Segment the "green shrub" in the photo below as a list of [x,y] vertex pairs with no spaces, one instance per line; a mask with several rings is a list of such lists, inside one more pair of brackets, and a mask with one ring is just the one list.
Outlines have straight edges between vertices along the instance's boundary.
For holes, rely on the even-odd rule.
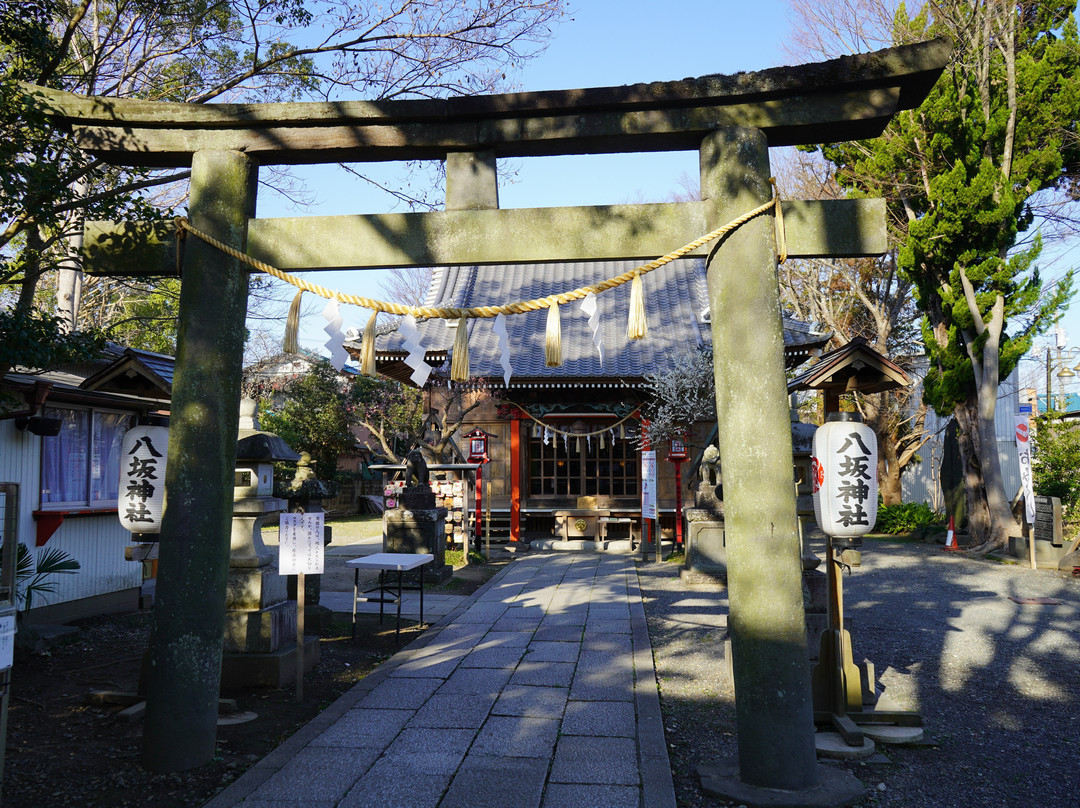
[[941,514],[935,513],[926,503],[902,503],[897,505],[887,506],[879,506],[875,531],[880,533],[895,534],[910,533],[919,528],[941,522],[943,518]]
[[1032,466],[1034,492],[1038,495],[1057,497],[1061,500],[1067,521],[1075,517],[1077,506],[1080,502],[1080,430],[1074,422],[1063,420],[1058,412],[1050,412],[1035,419],[1035,436]]

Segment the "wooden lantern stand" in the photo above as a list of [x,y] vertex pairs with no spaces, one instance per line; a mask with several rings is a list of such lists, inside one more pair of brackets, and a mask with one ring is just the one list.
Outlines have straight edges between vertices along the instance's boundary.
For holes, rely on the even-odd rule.
[[[820,639],[819,661],[812,671],[812,698],[816,725],[831,725],[850,747],[862,747],[866,741],[861,726],[872,724],[921,727],[924,722],[918,712],[875,709],[877,698],[873,663],[868,660],[855,664],[850,632],[844,627],[844,613],[842,568],[848,566],[843,559],[844,550],[857,548],[861,540],[839,539],[827,534],[826,556],[827,626]],[[803,390],[823,392],[825,413],[840,412],[840,394],[850,392],[877,393],[909,385],[909,378],[901,368],[859,338],[821,357],[808,371],[788,383],[788,394]]]

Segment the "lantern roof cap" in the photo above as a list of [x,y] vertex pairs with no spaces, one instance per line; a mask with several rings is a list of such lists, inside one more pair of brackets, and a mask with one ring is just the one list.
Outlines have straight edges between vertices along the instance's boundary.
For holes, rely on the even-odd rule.
[[856,391],[863,393],[877,393],[910,385],[910,377],[901,367],[868,345],[863,338],[855,338],[841,347],[825,354],[811,367],[788,382],[787,389],[789,393],[806,390],[828,390],[842,393]]
[[237,449],[237,461],[284,461],[295,462],[300,459],[300,454],[291,449],[281,437],[273,433],[250,429],[241,429],[238,434]]

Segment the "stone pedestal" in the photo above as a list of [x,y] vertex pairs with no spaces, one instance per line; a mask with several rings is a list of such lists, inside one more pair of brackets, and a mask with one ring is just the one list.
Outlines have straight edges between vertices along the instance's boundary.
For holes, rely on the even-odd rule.
[[803,569],[803,587],[805,618],[807,635],[807,654],[810,661],[814,662],[818,661],[820,650],[820,640],[822,633],[828,628],[828,589],[827,576],[824,571],[813,569],[809,570]]
[[[384,530],[383,551],[393,553],[431,553],[435,560],[424,568],[425,580],[436,583],[443,583],[451,577],[453,571],[445,562],[445,536],[444,527],[447,509],[434,507],[411,509],[403,507],[390,509],[384,512],[383,523]],[[432,494],[431,503],[435,502]]]
[[[235,502],[231,538],[230,566],[226,595],[226,624],[222,664],[222,687],[264,686],[281,687],[296,680],[296,602],[287,598],[287,579],[279,574],[272,552],[266,548],[261,539],[262,524],[268,516],[286,509],[286,502],[278,497],[245,497]],[[305,671],[312,668],[318,663],[319,649],[317,637],[305,637]]]
[[1068,553],[1061,558],[1058,565],[1058,569],[1062,571],[1069,572],[1076,575],[1075,569],[1080,568],[1080,549]]
[[686,542],[686,558],[680,576],[686,583],[725,583],[727,578],[727,555],[722,514],[713,509],[694,508],[683,511],[688,523]]
[[[1054,545],[1048,540],[1036,539],[1034,543],[1036,564],[1039,569],[1059,569],[1060,562],[1068,554],[1068,547]],[[1009,555],[1023,563],[1029,563],[1029,537],[1009,536],[1007,550]]]

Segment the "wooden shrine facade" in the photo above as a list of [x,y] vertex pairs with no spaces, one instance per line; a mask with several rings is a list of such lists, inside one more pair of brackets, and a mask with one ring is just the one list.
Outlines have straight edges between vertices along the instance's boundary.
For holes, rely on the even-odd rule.
[[[480,397],[491,397],[470,413],[461,434],[478,427],[491,434],[483,480],[490,482],[493,536],[522,540],[566,536],[566,525],[555,515],[573,509],[585,517],[587,532],[570,531],[573,537],[604,538],[606,518],[619,519],[618,536],[632,528],[636,535],[640,525],[641,406],[650,398],[646,378],[665,372],[681,354],[710,348],[711,327],[704,259],[684,257],[642,278],[648,334],[637,340],[628,339],[625,323],[630,289],[622,286],[597,297],[596,333],[589,318],[575,306],[565,306],[560,318],[565,354],[561,366],[547,367],[541,346],[545,312],[532,312],[506,318],[506,349],[510,373],[503,364],[502,345],[490,319],[467,322],[472,382],[484,385]],[[593,283],[633,267],[635,262],[580,262],[436,268],[425,304],[438,307],[477,307]],[[427,366],[447,366],[452,360],[459,323],[431,318],[417,326]],[[829,339],[806,324],[784,318],[784,364],[789,370],[820,353]],[[376,340],[377,369],[384,375],[412,385],[406,338],[394,329]],[[658,504],[665,533],[674,530],[677,501],[675,472],[665,446],[658,446]],[[446,414],[445,376],[424,386],[425,411]],[[695,425],[690,445],[701,448],[715,430],[715,420]],[[360,331],[349,331],[344,347],[358,360],[363,349]],[[692,473],[683,477],[682,503],[692,503]],[[697,448],[686,471],[696,469]]]

